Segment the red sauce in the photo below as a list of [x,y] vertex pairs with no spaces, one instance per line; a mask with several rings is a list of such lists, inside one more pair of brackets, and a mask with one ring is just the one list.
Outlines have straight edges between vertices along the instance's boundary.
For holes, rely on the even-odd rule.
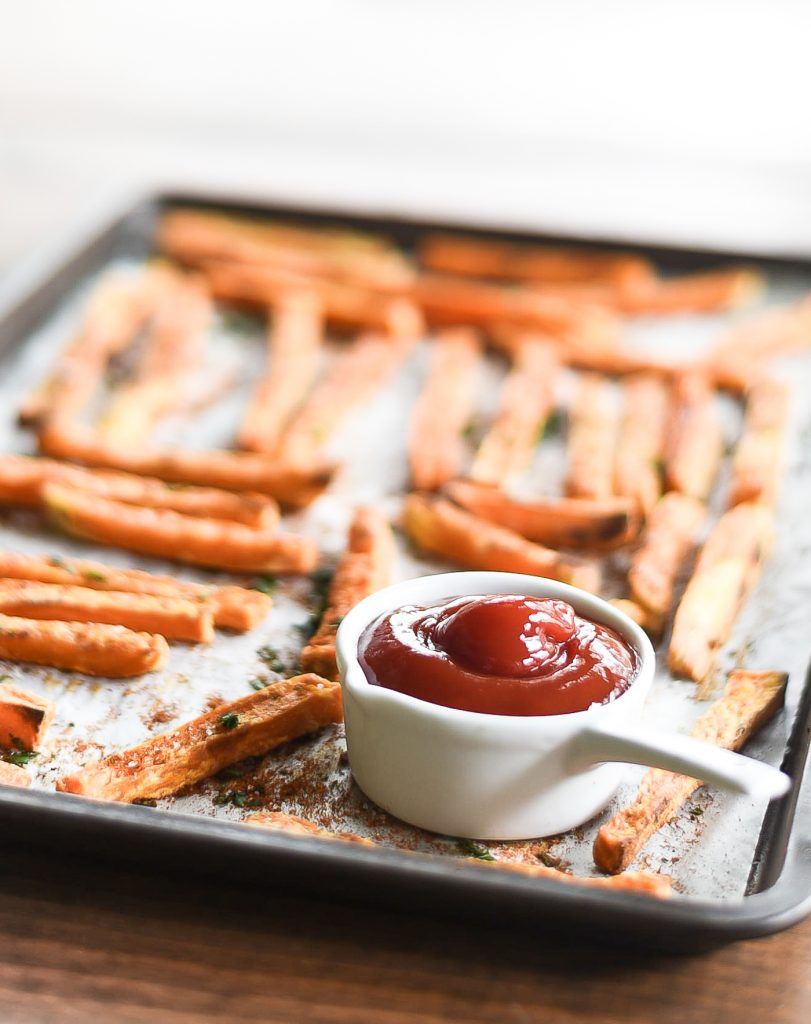
[[406,606],[378,618],[367,627],[359,640],[359,661],[369,682],[445,707],[502,715],[527,716],[577,712],[613,700],[629,687],[638,671],[638,654],[613,629],[575,614],[573,607],[562,601],[511,595],[457,597],[433,606]]

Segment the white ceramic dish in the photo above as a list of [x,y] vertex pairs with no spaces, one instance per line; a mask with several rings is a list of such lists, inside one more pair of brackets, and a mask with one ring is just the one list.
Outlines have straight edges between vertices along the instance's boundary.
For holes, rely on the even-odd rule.
[[[354,778],[369,798],[396,817],[419,827],[449,835],[490,839],[523,839],[560,833],[586,822],[607,805],[621,781],[624,763],[644,764],[682,772],[731,791],[759,798],[780,796],[788,788],[789,778],[769,765],[680,735],[654,731],[639,724],[640,712],[653,678],[655,657],[649,639],[637,625],[611,605],[579,589],[540,577],[492,572],[457,572],[418,578],[395,584],[366,598],[345,616],[337,633],[337,656],[342,678],[348,754]],[[562,599],[572,605],[577,613],[615,629],[640,654],[639,674],[627,691],[614,701],[572,714],[524,717],[483,714],[447,708],[369,683],[357,659],[358,639],[367,625],[381,614],[409,604],[429,604],[453,597],[478,594],[514,594]]]

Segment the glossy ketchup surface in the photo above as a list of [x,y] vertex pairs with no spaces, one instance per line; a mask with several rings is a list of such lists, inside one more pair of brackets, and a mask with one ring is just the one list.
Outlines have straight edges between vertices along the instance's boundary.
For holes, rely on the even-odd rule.
[[369,682],[442,706],[490,714],[524,716],[570,713],[612,701],[630,686],[638,670],[638,653],[611,628],[580,616],[564,601],[513,595],[485,595],[454,598],[432,606],[406,606],[378,618],[366,628],[359,641],[359,661]]

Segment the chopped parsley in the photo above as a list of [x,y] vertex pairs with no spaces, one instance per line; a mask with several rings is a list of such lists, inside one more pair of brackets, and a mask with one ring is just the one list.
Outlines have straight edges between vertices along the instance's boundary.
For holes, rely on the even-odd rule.
[[496,859],[485,846],[472,840],[466,839],[461,839],[456,842],[459,851],[467,857],[469,857],[484,861],[495,861]]
[[3,759],[7,762],[20,767],[24,767],[32,760],[40,756],[38,752],[34,751],[14,750],[6,753]]
[[68,572],[73,573],[76,571],[71,567],[59,556],[50,556],[48,560],[49,564],[55,567],[60,568]]
[[236,728],[239,723],[239,716],[235,713],[231,712],[219,716],[218,720],[224,730],[230,731]]
[[257,677],[249,681],[249,684],[253,690],[260,691],[269,686],[271,681]]
[[539,429],[538,441],[548,440],[559,436],[563,433],[564,416],[563,412],[558,408],[554,408]]
[[271,671],[278,672],[285,672],[285,664],[276,649],[270,645],[265,645],[257,649],[257,656]]
[[278,578],[274,575],[267,574],[258,577],[252,588],[267,595],[272,595],[276,590],[278,586]]
[[697,806],[692,806],[689,811],[689,815],[693,818],[697,818],[703,815],[704,811],[703,807]]
[[106,579],[105,575],[93,570],[87,570],[82,573],[83,578],[91,582],[104,582]]
[[245,808],[254,809],[262,806],[262,801],[256,798],[249,797],[248,793],[243,790],[226,790],[215,797],[213,801],[216,806],[231,805],[240,808]]
[[560,864],[560,859],[545,851],[541,851],[536,854],[537,859],[545,866],[549,868],[559,868]]

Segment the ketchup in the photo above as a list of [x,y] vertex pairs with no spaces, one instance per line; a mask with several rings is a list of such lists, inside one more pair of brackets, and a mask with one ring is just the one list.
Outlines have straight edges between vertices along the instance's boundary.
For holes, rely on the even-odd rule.
[[511,595],[457,597],[431,607],[410,605],[379,617],[366,628],[359,641],[359,660],[368,682],[446,707],[498,715],[531,716],[577,712],[615,699],[630,686],[638,670],[638,654],[614,630],[579,615],[564,601]]

